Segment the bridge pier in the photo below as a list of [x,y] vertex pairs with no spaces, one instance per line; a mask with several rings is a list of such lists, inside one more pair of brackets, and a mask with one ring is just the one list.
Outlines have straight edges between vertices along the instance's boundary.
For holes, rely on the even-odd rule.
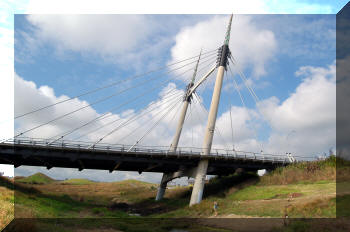
[[205,181],[207,170],[208,164],[208,160],[201,160],[198,165],[197,170],[196,177],[195,175],[195,180],[191,196],[190,205],[190,206],[196,204],[200,203],[202,199],[204,188]]
[[164,196],[166,189],[167,183],[166,178],[166,174],[164,173],[162,177],[162,179],[158,189],[157,194],[155,200],[158,201],[162,200]]
[[160,184],[158,190],[157,195],[155,199],[157,201],[162,200],[165,193],[167,184],[167,183],[172,180],[178,178],[183,177],[185,176],[194,178],[197,171],[197,168],[190,167],[180,166],[179,170],[175,172],[167,173],[163,173],[163,176]]

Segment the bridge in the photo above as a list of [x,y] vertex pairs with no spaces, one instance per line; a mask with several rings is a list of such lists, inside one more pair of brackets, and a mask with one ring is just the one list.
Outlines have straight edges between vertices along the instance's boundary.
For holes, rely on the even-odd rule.
[[255,171],[261,169],[273,169],[279,166],[283,166],[293,162],[285,156],[287,155],[266,154],[220,149],[213,149],[210,154],[203,156],[200,148],[188,147],[178,147],[177,151],[172,152],[166,147],[134,146],[130,151],[131,145],[123,145],[101,144],[91,149],[91,143],[84,142],[64,141],[52,143],[44,139],[34,139],[20,138],[0,144],[0,157],[1,163],[14,165],[16,168],[22,165],[35,166],[42,166],[50,169],[53,167],[61,167],[72,168],[82,170],[86,169],[107,170],[111,172],[118,170],[124,171],[153,172],[169,173],[181,170],[189,170],[195,168],[201,159],[206,159],[210,160],[207,174],[212,175],[227,175],[232,173],[238,168],[242,168],[248,171]]
[[[153,111],[160,106],[152,102],[139,116],[131,114],[104,124],[100,127],[80,135],[75,139],[66,139],[78,131],[110,116],[112,112],[131,102],[138,100],[150,92],[170,82],[173,78],[167,80],[149,91],[144,92],[111,109],[107,112],[61,134],[48,138],[39,139],[24,137],[24,135],[42,128],[88,107],[99,103],[116,96],[133,88],[129,87],[111,95],[97,100],[87,105],[71,111],[60,116],[34,126],[18,133],[14,137],[3,140],[0,144],[0,162],[4,164],[12,164],[16,168],[23,165],[32,166],[41,166],[50,169],[54,167],[74,168],[80,171],[87,169],[106,170],[110,172],[117,171],[155,172],[164,173],[156,196],[156,200],[162,199],[165,192],[167,183],[173,179],[186,176],[195,178],[190,205],[199,203],[202,198],[204,186],[205,175],[227,175],[233,173],[239,168],[249,171],[256,171],[260,169],[272,170],[277,167],[284,166],[304,157],[293,157],[289,154],[266,154],[262,152],[248,152],[212,147],[214,132],[220,135],[216,122],[224,74],[228,70],[232,73],[228,63],[235,64],[228,45],[232,20],[231,16],[223,45],[217,49],[200,54],[166,66],[155,71],[158,71],[186,61],[190,62],[177,68],[172,69],[169,73],[195,63],[194,72],[185,92],[179,94],[171,90],[166,93],[165,101],[168,105],[157,120],[133,145],[114,144],[102,143],[105,139],[145,114]],[[206,127],[203,138],[203,144],[202,148],[192,147],[182,147],[178,146],[188,109],[194,98],[200,103],[197,88],[203,84],[216,69],[217,74]],[[144,146],[139,143],[171,112],[178,103],[182,103],[182,109],[179,115],[176,131],[170,146]],[[15,116],[15,120],[39,112],[43,112],[47,109],[80,97],[120,84],[123,81],[97,88],[67,99]],[[86,142],[77,139],[118,121],[122,122],[97,140]],[[211,60],[216,55],[213,66],[196,82],[196,77],[200,61],[204,63]],[[258,99],[252,88],[246,85],[254,100]],[[155,79],[151,78],[137,85],[143,85]],[[136,79],[148,73],[127,79],[127,80]],[[244,75],[240,73],[242,80],[246,82]],[[231,106],[230,110],[231,128],[232,129]],[[193,70],[192,66],[188,71]]]

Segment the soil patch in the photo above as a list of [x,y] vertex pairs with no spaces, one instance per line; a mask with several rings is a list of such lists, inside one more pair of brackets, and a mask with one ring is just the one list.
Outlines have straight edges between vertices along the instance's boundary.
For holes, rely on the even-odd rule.
[[303,196],[303,194],[301,193],[290,193],[288,194],[277,194],[271,199],[282,198],[289,198],[291,199]]
[[167,205],[161,203],[144,201],[146,202],[144,202],[133,204],[129,204],[124,202],[114,203],[108,208],[111,210],[117,210],[125,212],[129,214],[134,214],[142,216],[146,216],[154,214],[158,214],[165,213],[172,210],[172,208]]

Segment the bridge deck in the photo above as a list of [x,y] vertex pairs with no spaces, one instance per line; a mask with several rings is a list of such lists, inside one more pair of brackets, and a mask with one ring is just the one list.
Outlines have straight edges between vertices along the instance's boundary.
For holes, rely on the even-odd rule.
[[208,174],[217,175],[223,175],[232,173],[238,168],[243,168],[247,170],[269,169],[273,169],[279,166],[287,165],[289,161],[285,156],[271,155],[248,152],[222,150],[218,149],[212,149],[212,153],[206,156],[202,155],[199,149],[193,148],[180,148],[175,152],[171,153],[164,149],[158,149],[154,147],[135,147],[128,152],[131,146],[104,144],[94,147],[87,143],[65,142],[51,143],[45,140],[24,140],[17,139],[0,144],[0,162],[4,164],[12,164],[16,167],[23,165],[34,166],[43,166],[49,168],[56,167],[75,168],[81,170],[86,169],[134,171],[143,172],[174,172],[184,168],[196,167],[200,159],[209,159]]

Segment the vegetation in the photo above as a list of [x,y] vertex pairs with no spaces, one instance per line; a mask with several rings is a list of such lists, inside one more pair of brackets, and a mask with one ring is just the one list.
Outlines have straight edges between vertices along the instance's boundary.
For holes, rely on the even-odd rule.
[[86,179],[67,179],[69,180],[60,181],[59,184],[65,184],[78,185],[82,185],[93,184],[96,182]]
[[304,162],[296,163],[289,165],[285,167],[280,167],[268,174],[263,176],[260,180],[260,185],[290,184],[303,182],[306,183],[311,183],[322,180],[334,180],[335,182],[336,176],[336,160],[335,156],[331,156],[324,160],[309,162]]
[[[331,156],[328,160],[305,163],[296,163],[283,168],[279,168],[263,177],[259,177],[254,173],[244,172],[221,177],[212,178],[205,187],[204,198],[201,203],[190,207],[188,205],[192,187],[175,187],[166,191],[165,198],[161,201],[155,203],[154,199],[158,185],[134,180],[128,180],[109,183],[95,182],[83,179],[74,179],[63,181],[56,181],[39,174],[24,178],[15,181],[15,196],[16,217],[23,218],[79,218],[90,219],[78,226],[86,228],[110,228],[110,231],[148,231],[170,231],[173,227],[187,231],[229,231],[225,229],[214,229],[219,225],[211,225],[201,218],[214,218],[213,205],[214,201],[218,202],[218,217],[230,218],[271,217],[283,218],[286,214],[291,218],[316,218],[321,217],[334,218],[336,214],[336,207],[335,158]],[[11,186],[11,182],[0,189],[2,203],[1,207],[5,207],[6,201],[9,208],[12,200],[12,210],[8,208],[4,215],[13,214],[13,198]],[[285,228],[293,228],[303,232],[300,228],[309,228],[309,224],[299,221],[293,221],[290,226],[276,231],[293,231]],[[77,231],[77,227],[68,221],[64,221],[58,231]],[[38,223],[39,231],[49,231],[53,225],[49,222],[43,221]],[[199,223],[183,222],[165,219],[168,218],[199,218]],[[350,202],[349,193],[336,200],[345,204]],[[343,189],[345,194],[348,185],[340,183],[338,187]],[[1,219],[2,226],[11,219]],[[95,218],[103,218],[102,222],[93,220]],[[342,216],[349,216],[345,209]]]
[[55,182],[55,180],[41,173],[37,173],[35,174],[24,178],[16,179],[16,182],[28,184],[47,184]]
[[204,195],[207,196],[201,203],[192,207],[188,207],[184,205],[175,210],[161,214],[155,216],[158,217],[209,217],[213,216],[213,202],[216,201],[219,205],[219,217],[283,217],[287,214],[290,217],[336,217],[336,212],[335,195],[336,191],[335,172],[336,160],[334,156],[330,156],[328,159],[320,161],[295,163],[286,167],[278,168],[272,172],[262,177],[258,178],[252,173],[235,174],[230,176],[212,179],[205,189]]
[[1,176],[0,177],[0,229],[5,227],[12,220],[14,216],[14,202],[13,183],[8,178]]

